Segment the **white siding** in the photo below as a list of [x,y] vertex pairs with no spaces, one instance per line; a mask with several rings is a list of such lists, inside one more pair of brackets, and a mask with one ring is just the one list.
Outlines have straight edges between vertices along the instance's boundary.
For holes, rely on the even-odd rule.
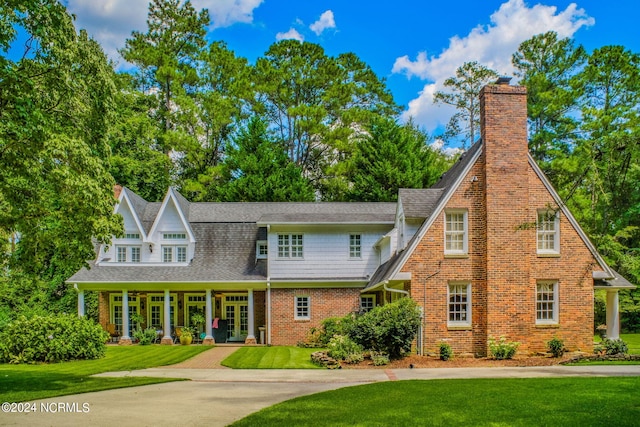
[[[269,254],[269,268],[270,276],[275,279],[314,279],[327,278],[338,279],[343,278],[352,279],[365,278],[373,274],[379,265],[380,255],[374,244],[389,231],[389,227],[360,227],[352,229],[336,227],[311,227],[295,229],[277,230],[273,226],[268,236]],[[293,258],[278,258],[278,234],[302,234],[304,250],[303,259]],[[349,258],[349,238],[350,234],[361,234],[361,258]]]

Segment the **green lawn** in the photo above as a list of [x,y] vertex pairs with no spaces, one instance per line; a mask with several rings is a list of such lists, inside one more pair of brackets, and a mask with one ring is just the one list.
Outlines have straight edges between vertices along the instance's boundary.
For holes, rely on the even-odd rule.
[[638,401],[639,377],[501,379],[405,381],[377,383],[340,389],[293,399],[257,412],[231,425],[234,426],[369,426],[590,426],[594,425],[613,426],[636,426],[640,417],[640,405]]
[[629,354],[640,354],[640,334],[621,334],[620,337],[622,339],[626,342],[628,346]]
[[310,361],[310,355],[319,349],[279,346],[274,346],[270,347],[242,347],[221,362],[221,365],[236,369],[321,369]]
[[149,346],[108,346],[106,355],[103,359],[67,362],[51,364],[22,365],[0,364],[0,402],[15,402],[95,391],[173,381],[175,379],[149,378],[140,377],[130,378],[92,378],[91,375],[104,372],[140,369],[177,363],[210,348],[205,346],[168,346],[153,345]]

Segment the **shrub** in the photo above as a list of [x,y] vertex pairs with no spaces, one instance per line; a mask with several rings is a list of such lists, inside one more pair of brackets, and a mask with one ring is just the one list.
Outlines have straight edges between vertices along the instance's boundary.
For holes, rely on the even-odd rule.
[[388,355],[383,353],[373,352],[371,354],[371,359],[375,367],[376,366],[381,366],[389,364],[390,360]]
[[352,321],[353,317],[352,315],[348,315],[341,318],[337,317],[333,317],[322,320],[322,328],[320,332],[319,342],[326,346],[334,335],[347,335],[346,328]]
[[453,352],[450,345],[449,344],[445,342],[441,342],[439,346],[440,359],[444,361],[445,361],[449,359],[453,356]]
[[370,311],[343,324],[344,329],[355,342],[367,349],[388,354],[390,358],[398,358],[410,352],[412,343],[416,336],[420,323],[420,311],[416,303],[410,298],[402,298],[397,301],[383,306],[376,307]]
[[564,343],[563,340],[557,337],[553,337],[550,341],[547,342],[547,347],[554,357],[562,357],[565,351]]
[[157,333],[154,328],[148,328],[144,330],[138,330],[134,332],[133,337],[139,341],[140,345],[148,345],[152,343],[156,339]]
[[56,362],[79,359],[96,359],[104,356],[106,349],[105,343],[109,337],[108,333],[103,330],[101,326],[90,320],[73,315],[47,315],[28,318],[22,316],[8,324],[0,334],[0,362],[19,363],[50,362]]
[[503,336],[501,336],[498,341],[491,337],[489,338],[488,343],[489,349],[491,354],[493,358],[500,360],[513,358],[520,343],[514,342],[510,342]]
[[[363,360],[362,354],[363,352],[363,348],[348,337],[343,335],[335,335],[329,342],[327,346],[328,348],[328,355],[337,360],[344,360],[350,363],[356,363]],[[360,360],[358,360],[358,355],[360,355]]]
[[604,350],[607,355],[611,355],[626,354],[628,351],[628,347],[625,341],[621,339],[611,339],[607,338],[603,340],[603,346]]

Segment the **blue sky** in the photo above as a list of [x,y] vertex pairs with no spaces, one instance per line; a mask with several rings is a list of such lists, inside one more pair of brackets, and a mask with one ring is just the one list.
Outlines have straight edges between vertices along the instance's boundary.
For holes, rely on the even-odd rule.
[[[506,75],[511,75],[510,57],[520,43],[538,33],[554,30],[591,50],[608,44],[619,44],[640,54],[640,27],[637,22],[640,10],[637,0],[578,0],[574,2],[555,0],[526,1],[522,0],[454,0],[447,2],[411,0],[393,2],[352,0],[191,0],[197,8],[208,8],[213,19],[208,36],[210,40],[223,40],[238,55],[253,61],[264,53],[272,43],[282,38],[292,38],[320,44],[330,56],[352,51],[373,68],[378,75],[385,79],[396,100],[404,109],[403,118],[411,117],[429,132],[442,127],[452,112],[449,108],[432,105],[432,93],[442,88],[442,82],[464,62],[476,60]],[[116,53],[133,30],[146,31],[147,2],[143,0],[65,0],[68,10],[76,15],[78,27],[87,29],[123,70],[128,67]]]

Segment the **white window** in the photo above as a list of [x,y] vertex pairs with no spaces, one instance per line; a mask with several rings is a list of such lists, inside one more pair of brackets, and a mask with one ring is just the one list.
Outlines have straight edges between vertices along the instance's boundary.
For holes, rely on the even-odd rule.
[[117,245],[116,248],[116,261],[120,263],[131,262],[139,263],[141,261],[140,256],[140,246],[131,246]]
[[262,241],[257,241],[256,248],[256,258],[259,259],[266,259],[268,255],[268,246],[267,241],[264,241],[260,240]]
[[295,313],[294,318],[297,320],[310,320],[310,296],[295,296]]
[[536,324],[558,324],[558,297],[557,282],[541,282],[536,285]]
[[445,255],[466,255],[468,252],[467,221],[467,210],[463,210],[445,211]]
[[162,261],[165,263],[178,262],[183,263],[187,261],[187,246],[174,246],[162,245]]
[[448,289],[448,326],[471,326],[471,284],[465,283],[467,284],[449,284]]
[[537,220],[537,250],[538,254],[559,254],[559,214],[556,212],[547,210],[538,211]]
[[138,233],[125,233],[124,238],[127,239],[139,240],[140,238],[140,234]]
[[351,234],[349,238],[349,254],[350,258],[361,258],[361,235],[359,234]]
[[163,233],[163,239],[166,240],[185,240],[186,238],[186,233]]
[[361,295],[360,300],[360,311],[363,312],[367,312],[371,310],[375,307],[375,295]]
[[278,258],[303,258],[303,234],[278,234]]

